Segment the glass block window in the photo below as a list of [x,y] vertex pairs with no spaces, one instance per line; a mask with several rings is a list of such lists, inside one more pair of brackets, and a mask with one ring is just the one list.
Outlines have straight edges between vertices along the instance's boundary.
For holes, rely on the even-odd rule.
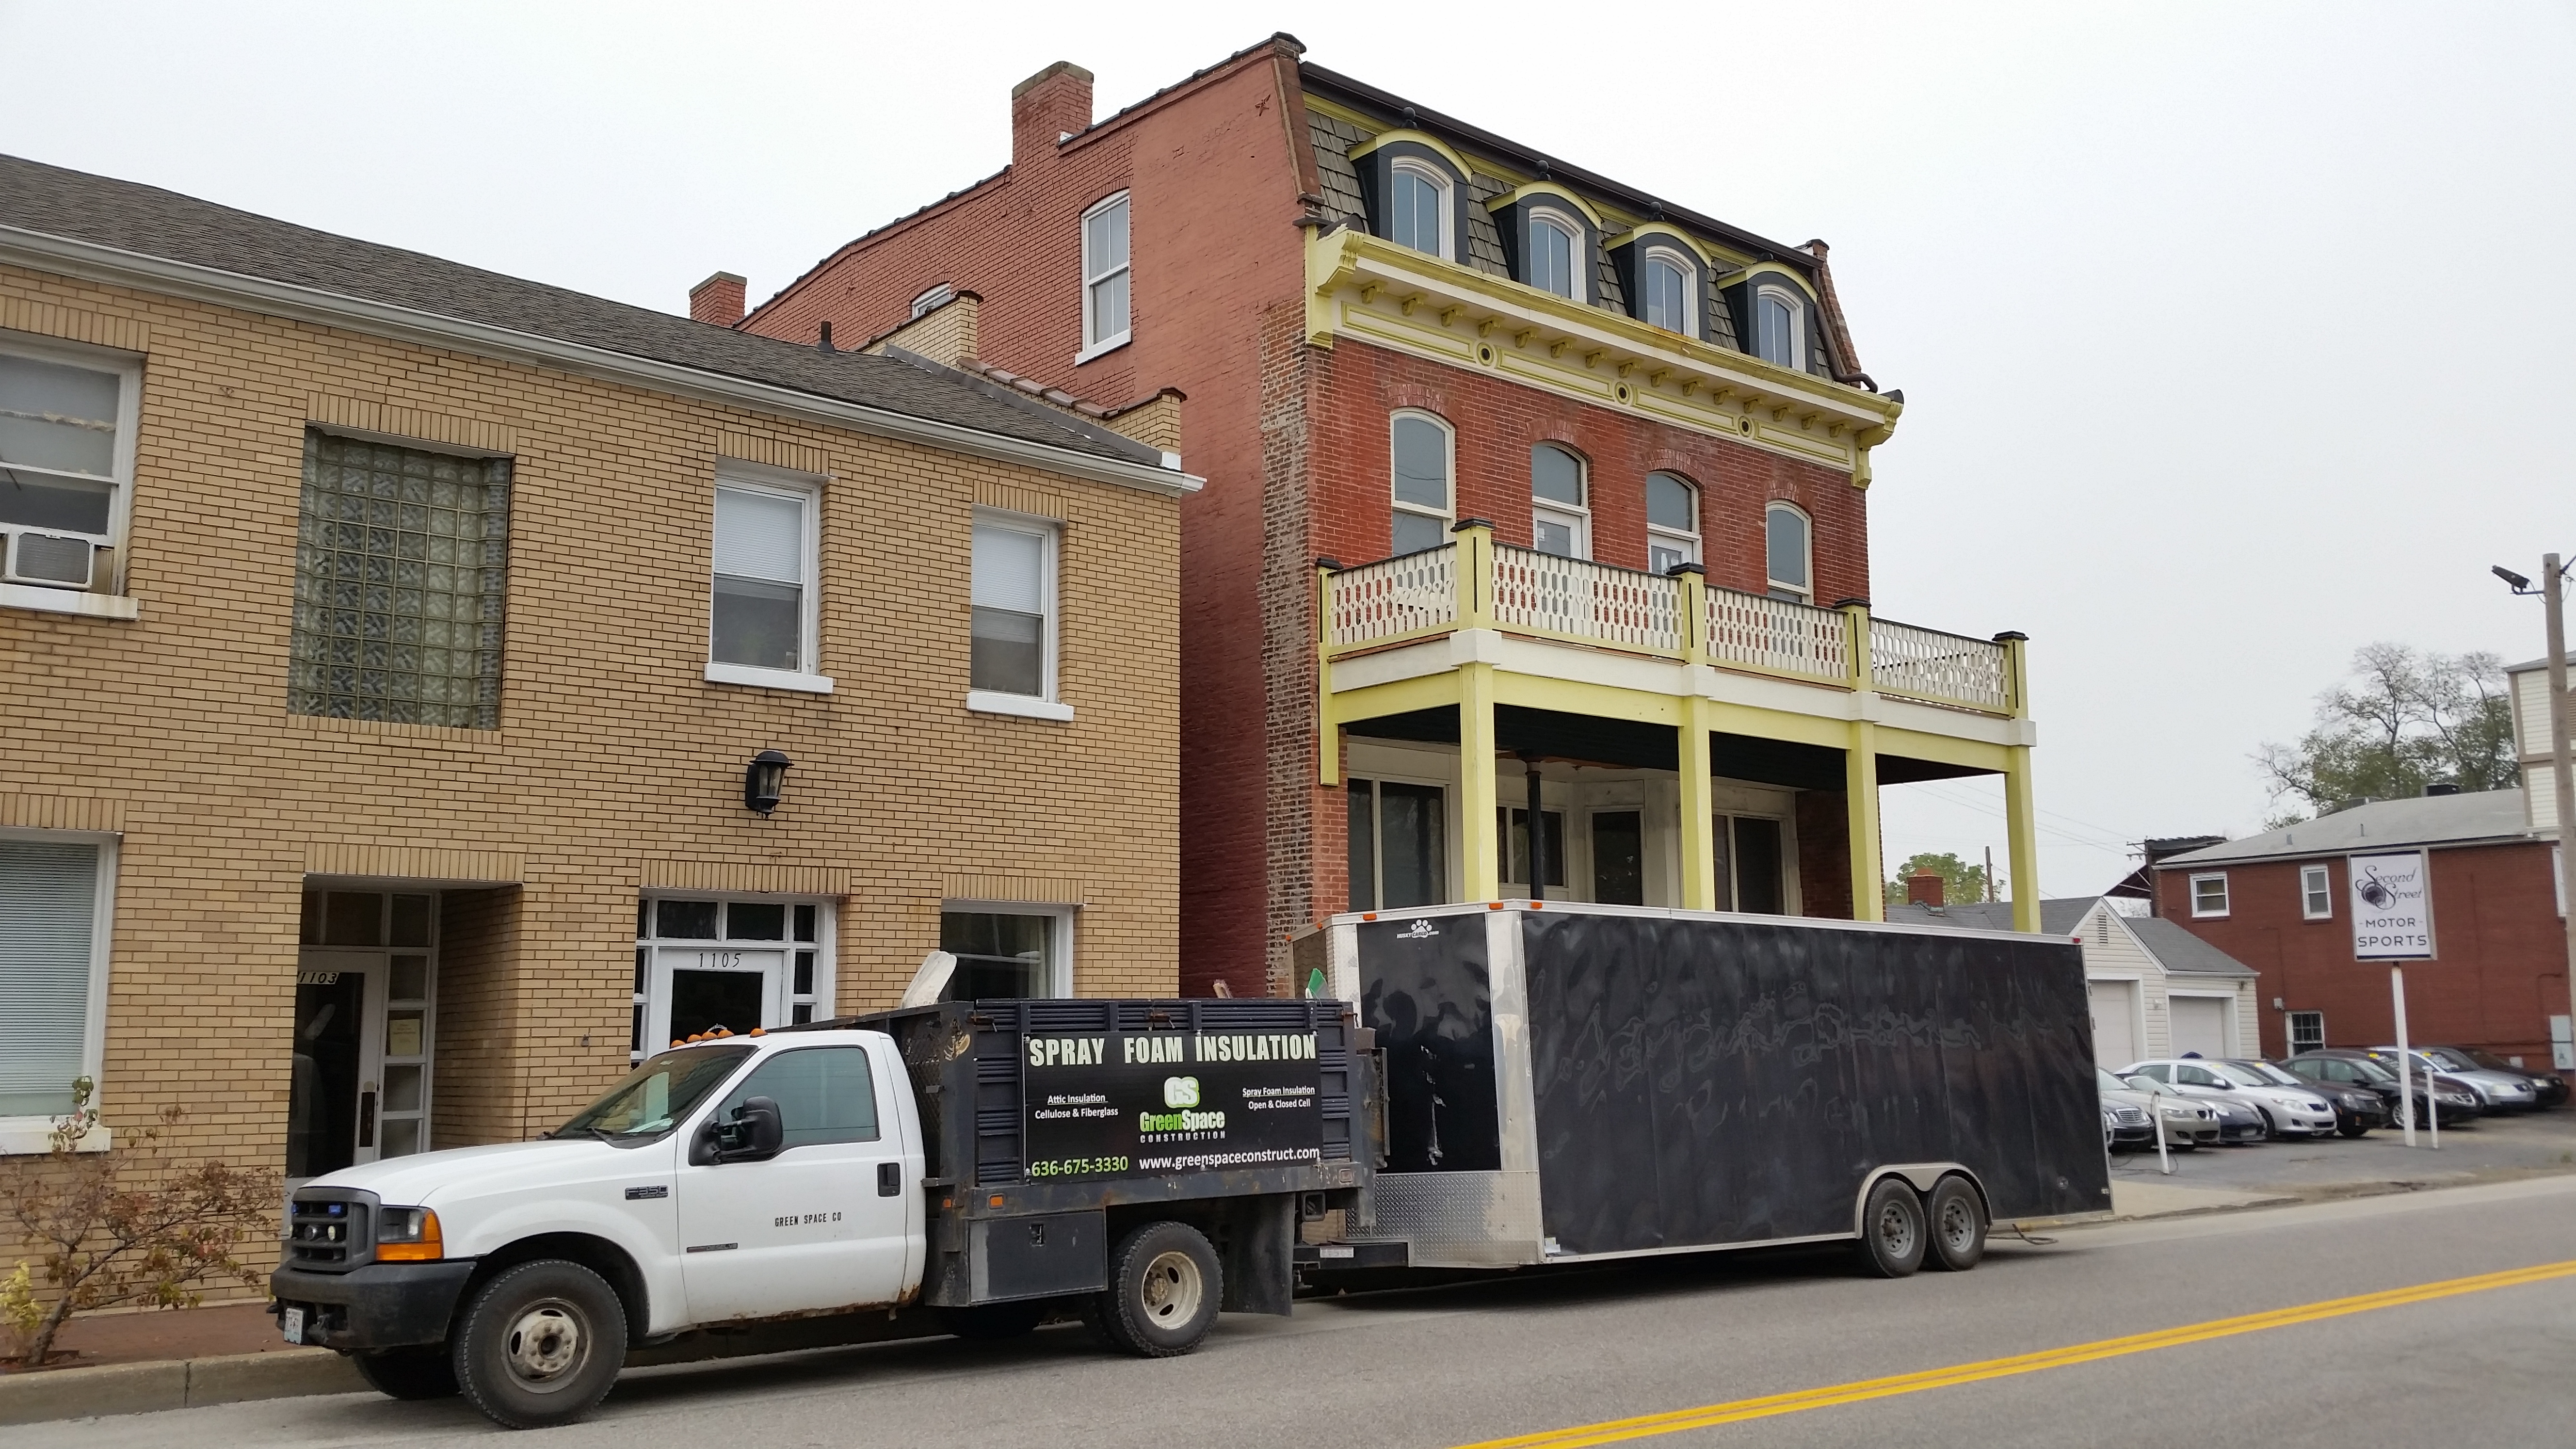
[[510,460],[467,458],[315,433],[307,433],[289,698],[290,712],[333,717],[497,729],[507,563]]

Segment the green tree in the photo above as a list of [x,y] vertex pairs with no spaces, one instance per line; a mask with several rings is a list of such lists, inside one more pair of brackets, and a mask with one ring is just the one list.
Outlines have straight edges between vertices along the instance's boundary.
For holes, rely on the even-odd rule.
[[1903,904],[1908,898],[1907,880],[1919,872],[1927,870],[1943,879],[1945,902],[1952,904],[1984,900],[1988,891],[1984,866],[1966,864],[1954,853],[1921,852],[1910,857],[1897,868],[1893,879],[1886,884],[1886,898],[1889,905]]
[[2355,801],[2416,796],[2429,784],[2449,780],[2465,792],[2510,788],[2517,783],[2509,699],[2500,659],[2492,653],[2443,654],[2381,641],[2356,650],[2350,678],[2319,696],[2315,727],[2291,745],[2267,742],[2253,755],[2280,810],[2267,824],[2275,829]]

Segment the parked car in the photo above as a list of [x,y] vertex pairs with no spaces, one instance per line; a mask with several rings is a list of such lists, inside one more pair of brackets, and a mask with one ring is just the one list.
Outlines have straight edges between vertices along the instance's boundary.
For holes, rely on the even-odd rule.
[[2246,1102],[2224,1098],[2200,1098],[2211,1110],[2218,1127],[2221,1143],[2229,1145],[2249,1145],[2265,1141],[2271,1134],[2265,1114],[2254,1106]]
[[2391,1119],[2387,1104],[2377,1093],[2357,1085],[2334,1086],[2319,1082],[2311,1082],[2271,1062],[2253,1059],[2229,1059],[2227,1065],[2244,1069],[2276,1084],[2312,1091],[2327,1100],[2335,1109],[2337,1133],[2345,1138],[2357,1138],[2374,1128],[2387,1126]]
[[[2463,1070],[2435,1058],[2424,1049],[2416,1048],[2409,1051],[2415,1070],[2436,1072],[2458,1081],[2477,1096],[2482,1112],[2491,1113],[2531,1109],[2537,1105],[2531,1081],[2524,1073],[2511,1070],[2499,1072],[2478,1068]],[[2370,1048],[2373,1057],[2394,1069],[2398,1058],[2397,1049],[2391,1045]]]
[[[2279,1065],[2299,1077],[2325,1088],[2358,1086],[2376,1093],[2382,1100],[2392,1126],[2400,1123],[2400,1103],[2405,1094],[2394,1070],[2362,1051],[2328,1048],[2303,1053],[2284,1059]],[[2440,1126],[2472,1123],[2481,1111],[2475,1093],[2445,1075],[2433,1079]],[[2413,1087],[2417,1122],[2421,1124],[2430,1120],[2425,1094],[2425,1078],[2418,1072]]]
[[2158,1091],[2142,1090],[2097,1067],[2097,1081],[2107,1119],[2113,1113],[2133,1114],[2134,1122],[2123,1116],[2112,1145],[2151,1146],[2156,1138],[2149,1116],[2151,1111],[2163,1122],[2166,1144],[2171,1150],[2190,1151],[2205,1143],[2215,1144],[2221,1139],[2218,1118],[2206,1105],[2186,1099],[2157,1083]]
[[2524,1077],[2533,1085],[2535,1107],[2551,1108],[2563,1105],[2570,1099],[2570,1087],[2566,1079],[2554,1071],[2544,1071],[2514,1065],[2501,1056],[2481,1048],[2452,1046],[2427,1046],[2422,1050],[2454,1071],[2480,1070]]
[[2144,1075],[2170,1084],[2189,1097],[2232,1100],[2257,1110],[2269,1135],[2327,1135],[2336,1129],[2335,1108],[2308,1085],[2284,1086],[2251,1072],[2216,1059],[2188,1058],[2138,1062],[2122,1072],[2122,1076]]

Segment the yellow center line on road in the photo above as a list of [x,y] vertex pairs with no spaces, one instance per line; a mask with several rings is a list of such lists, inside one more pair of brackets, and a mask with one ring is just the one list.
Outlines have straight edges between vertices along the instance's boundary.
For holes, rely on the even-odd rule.
[[2413,1303],[2575,1276],[2576,1259],[2549,1264],[2436,1282],[1937,1369],[1477,1442],[1457,1449],[1569,1449],[1646,1438],[2039,1371]]

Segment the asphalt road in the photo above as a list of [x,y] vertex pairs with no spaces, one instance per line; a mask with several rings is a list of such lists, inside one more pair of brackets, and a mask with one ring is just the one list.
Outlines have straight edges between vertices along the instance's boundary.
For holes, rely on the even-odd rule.
[[[1149,1363],[1104,1356],[1071,1327],[992,1347],[938,1339],[744,1363],[632,1371],[591,1422],[529,1436],[528,1444],[713,1443],[729,1449],[814,1445],[1139,1446],[1451,1446],[1968,1364],[2513,1269],[2565,1264],[2565,1275],[2126,1352],[2034,1371],[1990,1367],[1974,1380],[1671,1433],[1651,1424],[1556,1441],[1697,1446],[2225,1444],[2263,1446],[2462,1443],[2492,1449],[2568,1443],[2576,1386],[2576,1175],[2064,1231],[2047,1247],[2003,1242],[1975,1273],[1871,1281],[1817,1251],[1679,1259],[1301,1304],[1289,1320],[1230,1317],[1196,1356]],[[437,1443],[495,1433],[459,1401],[412,1405],[356,1394],[84,1421],[12,1432],[53,1449],[93,1446],[300,1446]]]

